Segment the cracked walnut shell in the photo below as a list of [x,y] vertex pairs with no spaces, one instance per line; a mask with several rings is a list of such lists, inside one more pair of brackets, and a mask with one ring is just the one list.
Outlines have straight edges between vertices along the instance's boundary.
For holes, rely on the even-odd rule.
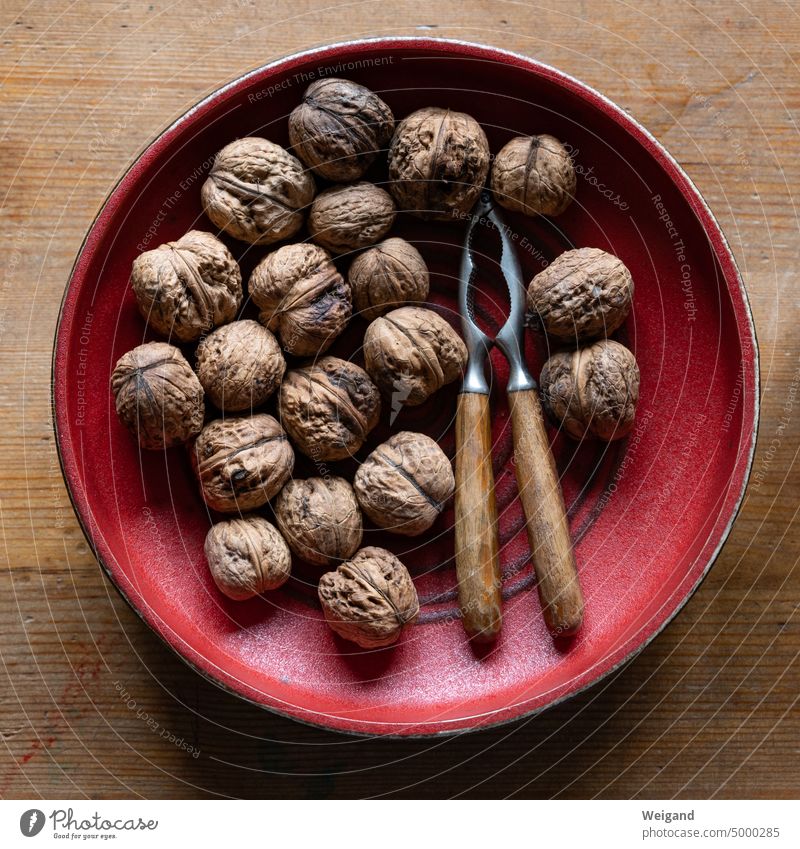
[[316,477],[303,480],[296,479],[288,482],[278,495],[274,507],[278,527],[295,555],[308,563],[324,566],[352,557],[361,544],[363,531],[361,512],[351,485],[342,477]]
[[336,254],[351,252],[374,244],[386,235],[394,223],[396,212],[394,202],[386,191],[369,182],[359,182],[328,189],[319,194],[312,204],[308,222],[309,233],[315,242]]
[[357,499],[362,509],[376,525],[399,535],[416,536],[430,528],[455,490],[455,481],[450,461],[435,441],[423,434],[401,431],[377,447],[357,470],[353,484]]
[[167,448],[186,442],[200,432],[204,418],[204,400],[202,386],[179,349],[167,343],[151,342],[137,347],[123,355],[116,364],[110,381],[118,417],[131,433],[136,436],[142,448],[153,450]]
[[197,348],[196,359],[197,374],[206,393],[212,402],[221,410],[232,412],[252,409],[264,403],[278,387],[284,375],[286,364],[279,345],[272,333],[257,322],[250,320],[240,320],[220,327],[204,339]]
[[249,282],[250,297],[261,311],[259,320],[278,336],[285,350],[297,356],[308,356],[324,352],[347,325],[352,313],[349,284],[340,275],[327,252],[319,246],[305,243],[284,246],[266,256],[254,269]]
[[342,637],[368,649],[386,646],[396,642],[405,626],[413,622],[419,614],[419,603],[416,590],[407,569],[398,558],[383,548],[367,547],[362,549],[349,561],[340,565],[336,571],[326,573],[320,579],[318,593],[326,620],[331,628]]
[[385,240],[363,252],[352,262],[348,274],[348,281],[351,287],[354,304],[360,315],[370,321],[390,310],[407,304],[425,302],[429,292],[429,272],[423,257],[413,245],[403,239],[394,237]]
[[204,549],[212,576],[220,591],[233,600],[245,600],[283,585],[289,579],[291,568],[291,554],[284,539],[274,526],[260,516],[247,515],[213,524],[206,537]]
[[564,212],[574,198],[576,187],[576,175],[573,162],[568,152],[558,139],[548,134],[514,138],[503,147],[494,160],[490,181],[492,191],[497,202],[507,209],[530,216],[538,215],[557,216]]
[[361,448],[367,436],[378,422],[381,406],[379,392],[365,371],[353,363],[329,355],[305,367],[289,370],[280,388],[279,403],[281,422],[297,447],[314,461],[329,461],[347,458]]
[[352,81],[335,78],[325,78],[312,83],[303,96],[303,102],[289,115],[289,136],[293,149],[304,163],[320,176],[333,181],[350,181],[359,179],[383,149],[388,145],[394,130],[394,120],[391,110],[380,97],[369,89]]
[[545,363],[540,381],[544,407],[555,422],[561,424],[570,436],[580,439],[589,434],[605,441],[620,439],[629,433],[633,425],[639,394],[639,370],[633,353],[620,343],[612,340],[601,340],[587,347],[571,352],[556,353]]
[[490,153],[487,138],[479,123],[469,115],[441,108],[429,107],[417,111],[406,117],[398,126],[389,149],[389,167],[390,191],[400,209],[411,211],[423,218],[444,219],[470,211],[484,186],[489,169]]
[[528,308],[539,316],[547,333],[561,340],[578,341],[609,334],[622,325],[630,311],[634,288],[630,272],[620,259],[598,248],[580,248],[562,253],[546,268],[534,277],[529,285],[527,298]]
[[203,208],[211,221],[218,227],[237,239],[253,244],[267,245],[291,237],[302,228],[305,210],[315,195],[314,179],[298,159],[273,142],[258,137],[246,137],[230,143],[217,154],[212,168],[201,190]]
[[433,393],[459,377],[467,361],[467,349],[460,337],[447,321],[431,310],[423,307],[402,307],[376,319],[368,326],[364,341],[365,362],[367,371],[386,397],[392,398],[394,408],[395,402],[410,406],[420,405]]
[[205,426],[196,440],[191,455],[192,465],[199,482],[204,500],[210,508],[222,512],[245,512],[262,506],[278,493],[291,474],[294,464],[294,455],[285,433],[276,419],[267,414],[257,414],[252,416],[214,420]]
[[214,328],[235,318],[242,301],[242,284],[239,266],[225,245],[210,233],[192,230],[176,241],[167,243],[139,255],[133,262],[130,281],[137,300],[139,311],[153,329],[169,338],[174,337],[183,342],[193,341]]

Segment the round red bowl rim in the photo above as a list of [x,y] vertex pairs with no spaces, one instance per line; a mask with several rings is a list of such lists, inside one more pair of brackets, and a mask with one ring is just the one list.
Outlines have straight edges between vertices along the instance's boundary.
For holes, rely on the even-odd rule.
[[[759,421],[760,399],[759,347],[747,292],[726,238],[699,190],[674,158],[650,132],[615,103],[590,86],[564,72],[526,56],[497,47],[462,40],[423,37],[389,36],[342,41],[289,54],[253,69],[212,92],[181,115],[141,149],[105,199],[82,242],[62,298],[55,332],[51,372],[51,402],[56,448],[68,495],[85,537],[105,574],[130,608],[188,666],[221,689],[272,713],[312,726],[358,736],[377,736],[393,738],[449,736],[475,730],[485,730],[530,718],[594,686],[634,658],[656,638],[687,604],[710,571],[729,535],[740,510],[752,469]],[[126,182],[134,179],[140,170],[167,145],[171,137],[197,112],[225,97],[228,93],[250,83],[254,77],[307,61],[311,57],[329,61],[342,53],[383,47],[443,51],[481,60],[511,64],[551,80],[592,103],[634,137],[661,166],[683,196],[705,230],[729,291],[740,293],[743,310],[736,313],[738,333],[750,340],[744,358],[751,357],[753,385],[747,387],[752,393],[752,423],[743,421],[743,430],[753,427],[748,451],[739,453],[734,473],[742,477],[741,487],[730,516],[698,578],[682,599],[635,646],[621,656],[610,657],[594,677],[548,703],[493,722],[479,722],[480,717],[469,717],[412,727],[398,725],[395,729],[375,724],[369,731],[355,727],[348,721],[325,713],[297,715],[272,704],[257,700],[216,674],[204,658],[179,640],[122,589],[88,529],[89,503],[78,483],[77,469],[62,409],[57,406],[56,378],[67,350],[61,332],[74,311],[78,291],[71,283],[88,261],[93,245],[92,237],[117,208]]]

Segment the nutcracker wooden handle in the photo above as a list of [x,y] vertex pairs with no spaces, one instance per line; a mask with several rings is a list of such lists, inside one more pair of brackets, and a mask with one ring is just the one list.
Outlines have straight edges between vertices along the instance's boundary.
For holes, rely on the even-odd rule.
[[492,642],[501,629],[501,584],[492,457],[491,420],[488,394],[463,393],[458,396],[456,423],[455,554],[460,608],[464,627],[470,638],[477,642]]
[[527,389],[509,393],[517,480],[519,492],[527,522],[527,529],[545,621],[552,634],[565,636],[573,634],[581,627],[584,603],[579,582],[562,493],[544,424],[543,416],[537,390]]

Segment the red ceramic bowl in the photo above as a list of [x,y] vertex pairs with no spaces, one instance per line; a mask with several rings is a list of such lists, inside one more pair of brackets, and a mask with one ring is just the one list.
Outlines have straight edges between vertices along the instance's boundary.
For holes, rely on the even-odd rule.
[[[283,714],[330,728],[373,734],[423,735],[486,726],[540,710],[596,682],[647,644],[677,613],[710,568],[734,521],[750,468],[757,421],[757,348],[743,285],[723,236],[697,190],[668,153],[625,112],[579,81],[522,56],[467,43],[399,38],[341,44],[282,59],[238,79],[191,109],[146,149],[113,191],[85,240],[67,288],[55,345],[53,387],[56,432],[65,476],[79,519],[109,577],[140,616],[193,668],[233,693]],[[569,143],[579,169],[577,200],[555,223],[508,216],[526,274],[531,276],[568,245],[601,247],[620,256],[632,271],[636,287],[633,312],[618,337],[636,352],[642,377],[636,428],[626,440],[611,444],[574,443],[552,428],[552,444],[563,484],[586,602],[585,628],[571,643],[554,643],[543,625],[514,479],[502,358],[493,356],[494,457],[504,574],[505,626],[495,651],[479,656],[467,643],[457,615],[451,507],[425,536],[410,541],[366,528],[365,544],[382,544],[399,554],[415,578],[423,608],[418,622],[393,649],[366,652],[336,638],[324,622],[313,589],[319,572],[297,562],[291,582],[282,590],[245,603],[229,602],[214,588],[203,557],[203,542],[210,520],[192,477],[186,451],[142,452],[116,419],[108,380],[117,357],[152,336],[139,315],[127,281],[133,257],[192,228],[215,230],[200,208],[200,188],[216,151],[235,138],[253,133],[287,144],[287,117],[309,82],[327,74],[356,79],[382,94],[399,118],[426,104],[468,111],[482,123],[495,153],[513,135],[548,132]],[[432,306],[458,327],[454,306],[463,224],[426,225],[400,214],[396,231],[415,242],[432,267]],[[432,434],[452,457],[455,385],[421,407],[402,411],[391,427]],[[358,358],[365,324],[356,318],[331,353]],[[548,340],[531,328],[525,348],[536,375],[547,356]],[[228,241],[247,273],[265,250]],[[360,458],[390,431],[387,415]],[[488,298],[483,319],[490,325],[500,317]],[[332,465],[331,471],[352,474],[356,462]],[[313,475],[314,468],[300,460],[296,475]]]

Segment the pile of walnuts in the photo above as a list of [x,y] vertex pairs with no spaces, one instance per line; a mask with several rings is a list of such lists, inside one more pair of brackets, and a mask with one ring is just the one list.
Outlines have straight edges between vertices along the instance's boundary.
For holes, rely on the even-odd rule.
[[[201,191],[203,210],[218,231],[251,245],[273,246],[244,282],[239,265],[223,240],[198,229],[135,258],[130,281],[141,313],[151,329],[169,341],[144,343],[120,358],[110,379],[118,416],[146,450],[186,444],[205,504],[222,517],[209,530],[204,548],[215,583],[226,596],[240,601],[281,586],[289,578],[292,556],[330,571],[320,577],[318,593],[327,621],[338,634],[367,648],[392,644],[420,609],[407,568],[387,550],[361,546],[364,514],[378,527],[410,537],[429,529],[455,491],[451,463],[436,442],[419,433],[398,432],[367,455],[351,482],[328,474],[303,480],[292,478],[296,451],[320,465],[348,458],[360,451],[381,417],[382,397],[417,406],[460,376],[468,358],[465,345],[450,323],[426,305],[430,272],[415,246],[390,234],[399,208],[431,221],[469,214],[489,175],[490,151],[483,129],[470,115],[439,108],[420,109],[396,124],[391,109],[378,95],[357,83],[328,77],[311,85],[289,119],[290,151],[264,138],[242,137],[219,151]],[[514,139],[496,157],[490,184],[498,204],[527,214],[559,215],[575,195],[575,172],[566,150],[551,135]],[[626,316],[633,284],[621,263],[597,280],[598,257],[591,253],[563,262],[566,272],[580,276],[589,301],[600,286],[603,296],[580,317],[580,333],[615,327]],[[568,382],[580,387],[579,400],[602,392],[582,356],[547,363],[549,408],[578,436],[584,401],[574,402]],[[565,282],[555,263],[531,283],[530,302],[556,337],[572,333],[572,316],[559,302]],[[356,314],[366,321],[363,366],[326,353]],[[608,342],[589,359],[610,369],[626,370],[621,345]],[[364,179],[368,168],[388,149],[388,191]],[[605,439],[613,423],[604,419],[592,426]],[[256,307],[258,320],[240,317],[248,301]],[[271,503],[274,524],[259,513]]]
[[[428,530],[453,494],[454,478],[449,459],[435,442],[423,434],[401,431],[367,455],[352,482],[329,474],[303,479],[292,478],[297,451],[321,466],[356,455],[380,420],[383,396],[416,406],[459,377],[466,362],[466,347],[448,321],[426,306],[430,272],[415,246],[390,234],[399,206],[406,208],[404,183],[420,156],[410,152],[410,135],[421,130],[410,120],[434,121],[436,110],[424,110],[396,127],[391,109],[372,91],[346,80],[326,79],[311,85],[289,119],[291,152],[266,139],[246,136],[220,150],[200,193],[204,212],[220,232],[253,245],[273,246],[244,282],[235,258],[220,237],[198,230],[139,255],[132,266],[131,284],[140,311],[150,328],[168,341],[144,343],[119,359],[111,380],[118,416],[146,449],[162,449],[186,443],[204,502],[221,517],[209,530],[204,549],[214,581],[227,597],[241,601],[283,585],[290,575],[292,556],[331,572],[320,576],[319,599],[333,630],[364,647],[387,646],[418,614],[415,587],[405,566],[387,550],[362,546],[364,515],[377,527],[409,537]],[[461,181],[452,192],[431,191],[424,198],[433,215],[451,209],[468,210],[487,175],[488,151],[482,129],[470,117],[447,112],[441,148],[430,156],[453,160],[448,173],[474,176],[474,188]],[[326,353],[356,314],[366,321],[363,366]],[[392,144],[391,167],[398,171],[391,193],[364,178],[366,170]],[[241,317],[248,301],[257,309],[257,320]],[[309,238],[292,242],[305,226]],[[471,150],[462,150],[464,139],[474,139]],[[320,192],[316,177],[330,183]],[[270,521],[260,514],[271,504]]]
[[606,337],[619,328],[630,313],[634,285],[631,274],[622,261],[615,256],[597,248],[579,248],[562,253],[530,282],[528,293],[528,307],[539,318],[547,332],[566,349],[557,352],[545,363],[540,379],[543,405],[551,417],[572,438],[581,439],[588,435],[606,441],[620,439],[632,430],[639,393],[640,374],[634,354],[619,342]]

